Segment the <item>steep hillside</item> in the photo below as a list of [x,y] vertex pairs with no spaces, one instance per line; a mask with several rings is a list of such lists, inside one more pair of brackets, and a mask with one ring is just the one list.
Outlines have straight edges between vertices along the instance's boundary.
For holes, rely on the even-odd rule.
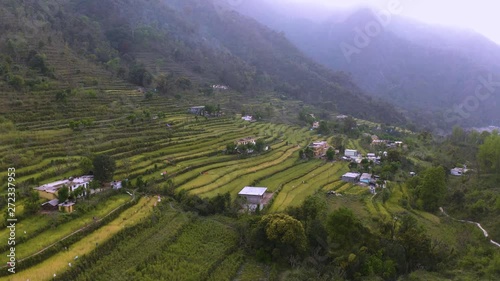
[[[387,100],[408,110],[427,115],[436,121],[442,128],[449,129],[456,124],[467,126],[499,124],[500,118],[497,108],[499,100],[498,95],[493,95],[491,88],[483,93],[484,98],[476,98],[476,88],[484,84],[484,80],[497,81],[500,77],[500,47],[482,36],[471,32],[442,27],[431,26],[394,16],[385,28],[373,36],[367,36],[365,30],[369,24],[377,23],[372,11],[368,9],[338,12],[326,21],[319,22],[294,16],[283,16],[283,11],[269,11],[269,7],[251,2],[239,7],[241,11],[250,11],[246,14],[253,16],[276,30],[284,32],[289,39],[314,60],[336,70],[341,70],[351,73],[353,80],[357,83],[368,93]],[[356,29],[363,31],[362,36]],[[248,10],[249,5],[254,7]]]
[[90,1],[26,1],[2,1],[0,24],[3,28],[1,49],[4,56],[1,60],[4,78],[1,85],[21,92],[52,88],[101,87],[116,83],[125,87],[135,85],[158,88],[161,93],[173,94],[177,91],[187,90],[213,83],[222,83],[251,97],[270,92],[280,96],[284,99],[299,99],[327,110],[388,123],[404,123],[404,117],[395,111],[389,104],[367,98],[347,75],[331,71],[307,58],[282,35],[211,1],[128,1],[124,0]]

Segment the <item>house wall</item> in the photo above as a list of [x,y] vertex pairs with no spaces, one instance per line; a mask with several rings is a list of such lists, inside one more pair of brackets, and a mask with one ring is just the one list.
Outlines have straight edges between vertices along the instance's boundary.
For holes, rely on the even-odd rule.
[[59,211],[65,212],[68,213],[72,213],[74,210],[74,206],[72,205],[68,206],[59,206]]
[[58,206],[53,206],[49,204],[45,204],[41,206],[42,210],[51,211],[56,211],[58,210]]
[[44,191],[38,190],[36,191],[38,192],[40,197],[43,198],[50,200],[57,199],[57,195],[53,193],[49,193]]
[[263,198],[262,196],[248,195],[243,195],[243,197],[245,197],[247,201],[247,203],[254,204],[261,204],[261,202]]
[[342,180],[342,181],[346,182],[355,183],[357,182],[357,178],[345,177],[343,175]]

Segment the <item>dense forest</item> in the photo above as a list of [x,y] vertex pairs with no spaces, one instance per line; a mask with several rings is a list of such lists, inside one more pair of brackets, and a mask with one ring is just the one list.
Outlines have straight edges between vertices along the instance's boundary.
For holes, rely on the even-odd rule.
[[[201,91],[210,83],[220,83],[245,93],[250,98],[265,92],[271,92],[283,98],[299,99],[327,110],[350,114],[362,118],[391,123],[405,123],[405,118],[387,103],[366,97],[345,73],[331,71],[307,58],[282,35],[232,11],[219,9],[210,1],[110,1],[48,1],[41,3],[37,1],[7,1],[2,3],[3,53],[10,58],[3,61],[4,83],[20,91],[41,89],[54,79],[63,84],[91,86],[98,84],[99,79],[88,74],[81,80],[75,81],[75,73],[80,77],[90,69],[68,69],[69,65],[62,65],[61,51],[70,61],[77,61],[98,71],[103,68],[116,79],[124,79],[133,84],[145,87],[154,87],[165,94],[199,85]],[[44,78],[32,78],[36,72],[41,73]]]

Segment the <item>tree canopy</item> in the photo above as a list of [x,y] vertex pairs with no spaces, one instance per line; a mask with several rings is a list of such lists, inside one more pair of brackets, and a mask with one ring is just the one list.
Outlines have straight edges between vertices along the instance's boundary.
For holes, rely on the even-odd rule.
[[93,162],[94,170],[94,179],[101,182],[101,183],[109,181],[111,181],[113,177],[116,168],[116,164],[115,162],[110,156],[106,155],[99,155],[94,158]]
[[498,133],[494,133],[485,139],[484,144],[479,147],[478,160],[480,164],[484,171],[488,173],[492,173],[498,178],[500,178],[500,136]]

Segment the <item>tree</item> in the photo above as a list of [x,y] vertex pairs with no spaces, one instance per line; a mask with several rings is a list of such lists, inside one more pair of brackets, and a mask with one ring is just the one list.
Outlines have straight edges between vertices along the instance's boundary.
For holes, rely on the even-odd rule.
[[479,147],[479,152],[477,157],[481,167],[485,172],[489,173],[493,173],[496,177],[496,178],[500,179],[500,136],[498,133],[494,133],[487,137],[486,138],[484,144]]
[[330,129],[327,122],[325,121],[320,121],[318,131],[319,134],[326,135],[330,134]]
[[93,162],[94,170],[94,179],[101,182],[102,183],[111,181],[113,177],[116,168],[116,164],[115,162],[110,156],[106,155],[99,155],[94,158]]
[[167,94],[171,92],[173,87],[172,83],[172,79],[171,75],[168,76],[164,74],[160,74],[156,79],[156,89],[162,94]]
[[181,77],[177,79],[175,83],[177,87],[183,90],[187,90],[191,88],[192,84],[191,80],[189,78],[183,77]]
[[326,154],[327,160],[329,161],[333,161],[334,159],[335,153],[334,149],[330,147],[327,151]]
[[33,214],[37,213],[40,208],[40,206],[39,199],[40,201],[39,193],[35,191],[30,191],[29,196],[25,204],[25,208],[24,209],[26,214],[30,215]]
[[63,202],[67,200],[69,198],[70,194],[69,188],[65,185],[63,187],[59,189],[57,193],[59,202]]
[[338,135],[336,135],[333,139],[333,146],[341,152],[339,153],[343,153],[344,151],[345,146],[344,142],[344,138],[342,136]]
[[92,160],[86,157],[82,157],[80,160],[79,165],[80,172],[83,174],[87,174],[93,170],[93,165]]
[[266,237],[269,242],[274,245],[273,254],[275,257],[277,252],[282,255],[291,255],[305,252],[307,244],[307,241],[304,228],[301,222],[294,218],[286,214],[269,214],[271,215],[266,215],[261,219],[260,224],[265,232]]
[[417,206],[427,211],[433,212],[437,210],[442,203],[445,197],[446,193],[446,175],[444,169],[441,167],[436,167],[434,168],[429,168],[421,173],[420,177],[419,184],[416,188],[417,202]]
[[362,242],[364,235],[370,233],[363,226],[359,220],[350,209],[344,208],[340,208],[329,215],[327,221],[327,228],[329,235],[331,241],[334,248],[349,250],[356,244]]
[[308,148],[307,146],[304,150],[304,155],[307,159],[311,159],[314,158],[314,152],[312,148],[308,146]]
[[236,144],[231,142],[232,143],[228,143],[226,146],[226,153],[229,154],[234,154],[237,147]]
[[152,81],[152,75],[148,72],[144,66],[145,65],[133,65],[129,73],[129,81],[137,85],[146,87],[150,85]]
[[256,140],[255,146],[255,150],[259,153],[264,151],[266,145],[263,139],[260,139]]
[[397,150],[396,150],[392,149],[394,150],[389,150],[387,156],[387,160],[390,162],[400,162],[401,160],[401,153]]
[[406,269],[406,273],[413,271],[419,266],[424,265],[435,266],[437,263],[433,260],[434,258],[431,251],[432,246],[431,239],[426,234],[424,229],[418,225],[416,220],[413,216],[405,215],[398,219],[399,222],[395,237],[396,242],[404,248]]
[[348,134],[352,132],[353,130],[357,125],[356,121],[355,119],[351,117],[348,117],[343,120],[343,132],[346,134]]
[[21,76],[17,75],[15,75],[11,77],[9,81],[9,84],[17,90],[19,91],[23,88],[25,84],[25,80]]

